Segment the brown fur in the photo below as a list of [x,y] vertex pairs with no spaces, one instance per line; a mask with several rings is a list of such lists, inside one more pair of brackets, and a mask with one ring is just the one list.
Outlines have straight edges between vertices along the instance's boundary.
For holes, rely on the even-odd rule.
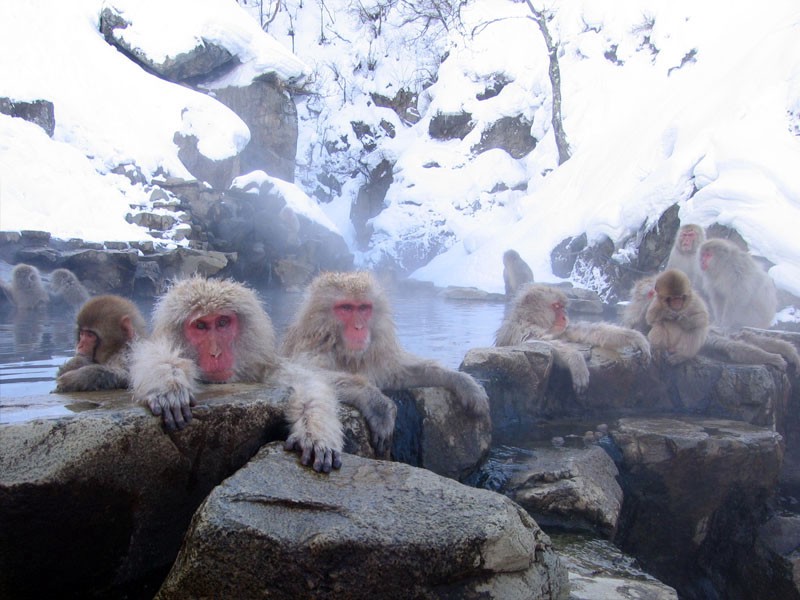
[[[403,350],[399,345],[388,299],[371,274],[364,272],[324,273],[316,277],[309,286],[297,314],[287,330],[283,344],[283,353],[287,356],[310,362],[333,373],[343,401],[352,404],[361,410],[381,446],[385,446],[394,426],[395,404],[382,394],[380,390],[397,390],[421,387],[443,387],[455,393],[464,408],[474,415],[488,415],[488,399],[482,387],[468,374],[445,368],[433,361],[422,359]],[[373,308],[369,328],[369,343],[364,351],[355,353],[348,350],[342,340],[342,324],[334,317],[333,306],[341,300],[371,303]]]
[[747,326],[764,328],[769,327],[773,320],[777,309],[777,298],[774,284],[768,274],[763,271],[750,255],[731,242],[721,239],[712,239],[703,243],[700,248],[701,262],[709,255],[708,267],[703,270],[703,288],[708,296],[714,324],[728,331]]
[[53,300],[62,302],[71,307],[79,307],[85,303],[90,297],[89,293],[74,273],[67,269],[60,268],[53,271],[50,275],[50,280],[48,290]]
[[140,403],[149,407],[154,414],[162,415],[167,429],[183,429],[191,419],[190,408],[198,383],[197,353],[184,339],[183,324],[187,319],[224,311],[235,312],[239,321],[239,336],[235,346],[236,364],[231,382],[272,383],[289,388],[291,392],[286,411],[292,429],[285,447],[301,450],[303,465],[312,463],[315,470],[327,471],[340,465],[343,437],[334,390],[317,371],[294,362],[283,360],[277,355],[274,330],[270,319],[253,291],[234,281],[194,277],[177,283],[155,304],[153,316],[153,333],[150,339],[134,344],[131,374],[134,397]]
[[517,251],[513,250],[507,250],[503,256],[503,275],[506,297],[511,298],[526,284],[534,281],[533,273],[529,266],[521,257]]
[[123,389],[129,386],[130,355],[130,345],[134,339],[146,335],[146,325],[144,319],[135,304],[124,298],[113,295],[102,295],[87,301],[81,308],[76,317],[76,339],[79,339],[80,330],[92,331],[97,337],[97,344],[91,357],[76,352],[75,356],[59,368],[56,380],[56,392],[92,391],[108,389]]
[[[696,356],[706,339],[709,327],[708,311],[702,299],[693,292],[688,275],[677,269],[669,269],[657,277],[654,284],[655,294],[646,311],[646,322],[650,329],[648,336],[652,350],[664,351],[666,362],[674,365]],[[681,308],[672,308],[666,300],[671,297],[684,298]]]
[[496,335],[495,346],[510,346],[536,340],[549,341],[553,347],[555,361],[570,370],[575,391],[580,394],[586,391],[589,381],[589,374],[583,354],[574,347],[563,342],[583,343],[615,350],[630,347],[640,352],[649,360],[650,350],[648,341],[640,332],[606,323],[571,323],[567,320],[566,328],[560,331],[555,327],[555,313],[552,307],[555,302],[567,307],[567,297],[563,292],[555,288],[539,284],[528,284],[518,293],[509,312]]
[[49,300],[49,296],[43,285],[38,269],[34,266],[20,263],[13,268],[11,275],[11,282],[9,286],[6,286],[6,292],[12,302],[18,310],[35,310],[45,308],[48,304]]

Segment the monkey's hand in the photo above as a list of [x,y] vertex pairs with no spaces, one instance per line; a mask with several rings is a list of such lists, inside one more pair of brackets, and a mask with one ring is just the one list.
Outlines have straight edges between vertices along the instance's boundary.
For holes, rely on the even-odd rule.
[[195,406],[194,389],[197,367],[193,361],[183,357],[164,340],[141,340],[134,344],[131,356],[131,381],[134,397],[138,403],[148,407],[153,414],[162,417],[164,427],[169,431],[182,430],[192,421],[191,406]]
[[397,407],[393,401],[375,388],[365,408],[362,413],[370,428],[372,445],[378,457],[387,457],[391,448],[391,444],[396,421]]
[[488,415],[490,410],[488,396],[485,390],[471,375],[461,372],[455,372],[454,385],[454,390],[462,405],[472,415],[478,417]]
[[639,352],[646,361],[651,360],[651,347],[647,338],[642,333],[632,330],[630,332],[630,341],[629,345]]
[[786,371],[787,367],[787,363],[785,359],[781,355],[769,352],[767,353],[769,357],[764,363],[775,367],[782,371]]
[[285,449],[291,451],[301,451],[301,463],[305,466],[311,465],[314,471],[328,473],[333,469],[339,469],[342,463],[340,450],[329,447],[301,433],[293,433],[287,439],[284,445]]
[[[82,354],[77,354],[61,366],[60,366],[57,372],[57,378],[67,372],[75,370],[87,365],[92,364],[92,359]],[[65,391],[67,390],[57,390],[55,391]]]

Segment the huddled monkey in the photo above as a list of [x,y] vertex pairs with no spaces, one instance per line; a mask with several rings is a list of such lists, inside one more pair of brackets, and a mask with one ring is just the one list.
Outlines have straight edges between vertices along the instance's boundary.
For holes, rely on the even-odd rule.
[[[784,370],[787,363],[800,366],[800,355],[791,343],[748,330],[743,330],[732,337],[721,331],[703,324],[702,315],[694,319],[684,320],[684,328],[693,321],[697,329],[679,332],[684,341],[695,342],[703,335],[702,330],[706,330],[704,340],[698,350],[702,354],[741,364],[768,364]],[[635,283],[631,291],[631,299],[623,314],[622,322],[627,326],[636,329],[649,336],[651,331],[651,323],[640,317],[646,316],[654,303],[656,294],[655,283],[658,276],[645,276]],[[685,349],[670,360],[674,364],[692,357],[686,353]],[[658,308],[654,306],[651,320],[658,316]],[[652,337],[650,344],[664,348],[660,342],[653,343]],[[684,280],[679,286],[685,288],[688,282]],[[691,293],[693,299],[700,300],[696,293]],[[683,311],[688,311],[689,307],[685,306]],[[669,310],[662,314],[671,314]]]
[[396,408],[392,400],[383,394],[381,390],[399,390],[422,387],[443,387],[453,392],[466,411],[474,416],[485,416],[489,414],[488,398],[483,388],[468,374],[446,368],[433,361],[420,358],[402,349],[397,338],[388,298],[372,275],[366,272],[331,272],[318,275],[308,287],[300,307],[285,335],[282,349],[286,356],[313,364],[326,370],[336,385],[341,401],[356,406],[368,421],[373,437],[373,443],[386,448],[393,432]]
[[703,228],[695,224],[684,224],[679,230],[670,253],[666,267],[668,269],[678,269],[687,275],[695,291],[702,291],[702,278],[700,269],[699,250],[701,244],[705,242],[706,238]]
[[512,249],[506,251],[503,255],[503,277],[506,297],[510,299],[526,284],[534,282],[534,276],[532,271],[528,264],[523,260],[517,251]]
[[129,383],[130,355],[130,345],[135,339],[146,335],[146,323],[137,306],[123,297],[112,295],[102,295],[91,299],[82,306],[77,315],[77,340],[75,356],[59,368],[56,379],[56,392],[91,391],[128,388]]
[[700,246],[700,265],[703,281],[703,288],[709,299],[714,324],[727,331],[734,331],[746,326],[765,328],[770,326],[777,310],[777,297],[774,283],[767,273],[762,270],[749,254],[732,242],[722,239],[710,239]]
[[709,328],[709,317],[707,307],[701,298],[693,292],[689,276],[679,269],[669,269],[658,275],[653,285],[653,294],[646,311],[645,319],[649,329],[647,336],[653,351],[663,355],[668,363],[674,365],[696,356],[706,339]]
[[343,444],[342,427],[338,417],[335,389],[313,369],[281,358],[277,352],[273,325],[255,293],[238,282],[194,277],[177,282],[156,303],[153,310],[153,332],[149,338],[137,341],[132,348],[131,385],[135,400],[150,409],[153,414],[161,416],[167,430],[181,430],[192,420],[191,407],[200,382],[211,383],[235,382],[250,383],[273,383],[290,389],[287,412],[291,432],[284,447],[301,452],[301,463],[323,472],[340,467]]
[[3,284],[3,291],[17,310],[23,311],[44,309],[48,306],[49,296],[42,282],[39,270],[34,266],[21,263],[12,268],[10,284]]
[[86,288],[72,271],[64,268],[60,268],[50,272],[50,279],[48,287],[49,295],[54,302],[60,302],[70,307],[76,308],[81,306],[89,299],[90,295]]
[[575,392],[582,395],[589,385],[589,372],[582,352],[564,342],[576,342],[618,350],[628,347],[640,352],[646,359],[650,359],[650,346],[646,338],[640,332],[606,323],[570,323],[566,312],[568,300],[564,292],[556,288],[539,284],[528,284],[517,295],[495,338],[495,346],[511,346],[534,340],[548,341],[553,347],[555,361],[569,370]]

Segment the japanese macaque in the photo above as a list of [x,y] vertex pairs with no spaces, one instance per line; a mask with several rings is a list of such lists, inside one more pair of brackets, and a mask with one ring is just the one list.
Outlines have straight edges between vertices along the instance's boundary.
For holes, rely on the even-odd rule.
[[748,253],[742,250],[733,243],[723,239],[711,239],[700,245],[700,266],[703,277],[703,288],[709,299],[714,324],[727,331],[737,330],[745,326],[764,328],[769,327],[773,320],[777,309],[777,298],[774,284],[768,274],[764,272]]
[[75,308],[82,306],[90,297],[89,293],[74,273],[68,269],[60,268],[53,271],[50,275],[50,279],[48,289],[50,296],[53,301],[60,302]]
[[[710,327],[700,350],[700,354],[739,364],[766,364],[785,370],[787,361],[800,371],[800,355],[791,343],[750,330],[745,329],[732,337]],[[622,320],[623,324],[649,335],[651,326],[642,316],[647,314],[655,295],[655,276],[647,276],[636,282],[632,289],[630,303],[626,306]],[[680,361],[675,356],[673,364]],[[651,346],[656,346],[651,338]]]
[[4,290],[11,301],[18,310],[37,310],[47,307],[49,300],[49,296],[42,282],[38,269],[31,265],[19,263],[11,271],[11,283],[4,286]]
[[253,291],[234,281],[194,277],[177,282],[154,306],[152,335],[134,344],[132,349],[131,384],[135,400],[150,409],[153,414],[161,416],[166,430],[181,430],[189,424],[199,382],[214,383],[232,382],[276,384],[290,389],[287,412],[291,432],[285,443],[286,450],[300,450],[302,464],[312,466],[315,471],[327,472],[341,466],[343,435],[337,412],[335,390],[316,371],[278,357],[272,322]]
[[133,341],[146,333],[145,321],[137,307],[127,299],[113,295],[102,295],[87,301],[81,308],[77,315],[77,342],[75,356],[58,369],[56,381],[56,392],[92,391],[127,388],[129,384],[130,346]]
[[646,313],[651,301],[655,294],[655,282],[658,275],[651,275],[642,278],[636,281],[633,286],[630,293],[631,297],[621,316],[621,324],[625,327],[637,330],[645,334],[650,330],[646,320]]
[[678,364],[696,356],[706,339],[709,328],[709,317],[707,307],[701,298],[693,292],[689,276],[679,269],[668,269],[656,278],[653,288],[655,292],[646,310],[646,322],[649,327],[648,339],[652,350],[662,353],[667,363],[673,365]]
[[689,278],[694,290],[702,290],[702,280],[698,250],[700,246],[706,239],[705,233],[699,225],[687,224],[680,227],[669,256],[666,269],[677,269],[685,273]]
[[533,273],[528,265],[515,250],[507,250],[503,255],[503,277],[505,288],[505,293],[508,298],[512,298],[519,290],[524,285],[534,281]]
[[397,406],[380,390],[399,390],[422,387],[443,387],[453,392],[466,411],[474,416],[485,416],[489,414],[488,398],[483,388],[468,374],[446,368],[433,361],[420,358],[402,349],[397,339],[388,298],[371,274],[364,272],[324,273],[316,277],[307,288],[303,301],[284,338],[283,352],[287,356],[317,365],[330,373],[342,401],[358,408],[370,425],[374,445],[385,447],[390,443]]
[[583,394],[589,385],[589,371],[581,351],[565,342],[577,342],[617,350],[628,347],[640,352],[648,361],[650,357],[650,344],[641,332],[605,323],[570,323],[567,314],[567,296],[556,288],[538,284],[528,284],[518,293],[508,314],[496,335],[495,346],[511,346],[535,340],[547,341],[553,346],[555,363],[568,369],[572,378],[573,388],[577,394]]

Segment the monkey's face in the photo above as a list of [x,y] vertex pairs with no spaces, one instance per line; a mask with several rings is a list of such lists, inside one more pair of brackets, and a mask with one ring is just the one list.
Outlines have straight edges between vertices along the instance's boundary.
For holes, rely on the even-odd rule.
[[183,326],[184,337],[197,354],[197,363],[201,371],[202,380],[209,382],[224,382],[230,380],[235,373],[236,359],[236,343],[239,333],[239,320],[236,313],[228,311],[209,314],[197,315],[186,320]]
[[340,324],[342,341],[346,350],[350,353],[358,355],[366,351],[369,346],[371,339],[370,327],[373,311],[373,306],[371,302],[363,300],[346,300],[335,303],[333,310],[334,314]]
[[664,304],[670,309],[677,312],[682,310],[686,302],[687,296],[685,295],[676,295],[674,296],[659,296]]
[[78,333],[78,340],[76,348],[76,353],[95,361],[95,353],[100,343],[100,338],[95,331],[88,329],[80,329]]
[[553,312],[553,323],[549,332],[556,334],[561,334],[566,330],[568,323],[568,318],[566,312],[566,305],[560,301],[556,301],[551,304],[551,308]]
[[692,229],[688,229],[681,232],[680,237],[679,246],[681,251],[685,253],[693,253],[695,245],[697,241],[697,236],[696,232]]
[[710,250],[705,250],[701,253],[700,262],[700,266],[703,271],[707,271],[711,267],[713,260],[713,252]]

